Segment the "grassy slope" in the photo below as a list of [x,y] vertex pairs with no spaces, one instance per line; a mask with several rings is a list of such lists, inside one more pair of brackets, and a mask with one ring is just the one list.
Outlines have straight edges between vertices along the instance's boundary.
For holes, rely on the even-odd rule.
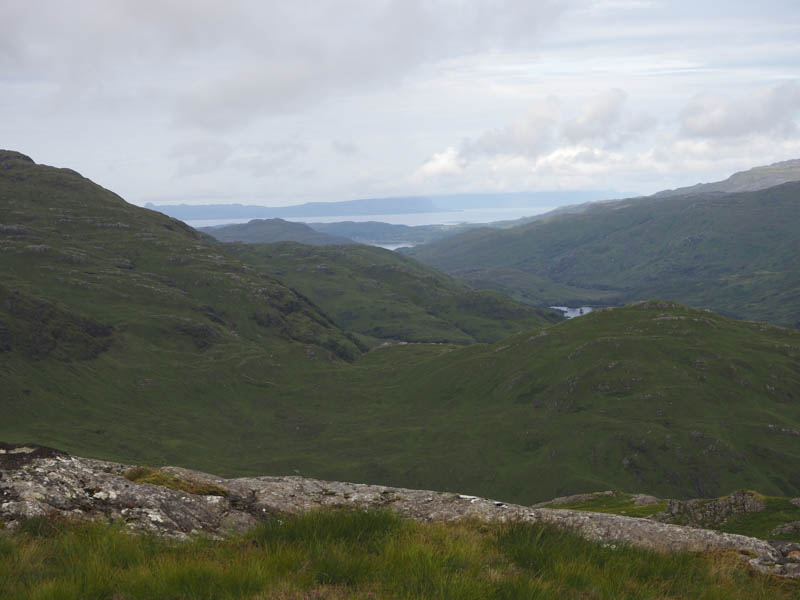
[[[415,454],[419,456],[410,483],[421,486],[438,481],[449,489],[466,489],[523,501],[589,490],[614,489],[645,491],[664,497],[714,496],[743,486],[771,493],[797,494],[800,490],[796,436],[775,430],[797,428],[799,416],[795,401],[800,391],[800,332],[728,320],[715,314],[666,303],[650,303],[621,309],[597,312],[544,330],[509,338],[489,347],[475,346],[422,361],[398,374],[397,388],[405,390],[406,415],[394,420],[395,430],[418,428],[404,462],[413,464]],[[369,354],[356,364],[365,367],[379,358],[383,350]],[[414,416],[424,414],[424,422]]]
[[216,227],[208,227],[199,229],[222,242],[271,243],[285,241],[292,241],[312,245],[329,245],[354,244],[352,240],[339,235],[333,235],[317,231],[302,223],[286,221],[278,218],[272,219],[255,219],[243,224],[235,224]]
[[736,194],[688,196],[660,199],[645,199],[602,205],[577,215],[567,215],[503,231],[482,229],[409,250],[409,255],[480,286],[502,290],[533,303],[622,303],[649,297],[665,297],[696,306],[703,306],[742,318],[759,319],[794,327],[800,322],[800,272],[796,258],[800,250],[796,227],[800,217],[800,183],[790,183],[760,191]]
[[543,326],[559,320],[559,316],[552,311],[537,309],[515,302],[499,294],[473,289],[419,262],[390,251],[370,246],[359,245],[328,247],[312,247],[291,243],[274,244],[247,244],[227,247],[231,252],[251,266],[276,275],[316,303],[341,327],[375,338],[423,342],[470,343],[476,341],[494,341],[517,332]]
[[0,208],[3,298],[0,302],[0,372],[3,413],[0,440],[38,442],[81,454],[139,463],[171,463],[223,474],[293,474],[458,491],[529,503],[568,493],[617,488],[672,497],[718,495],[743,486],[786,496],[800,493],[796,437],[779,429],[800,429],[796,398],[800,396],[800,332],[735,321],[678,306],[653,304],[596,313],[540,331],[520,334],[491,346],[408,345],[372,351],[351,364],[335,358],[332,351],[357,353],[349,340],[312,305],[273,278],[256,272],[179,222],[130,205],[69,171],[14,164],[0,171]]
[[255,271],[223,252],[217,243],[172,218],[133,206],[71,171],[35,165],[23,156],[3,151],[0,158],[0,372],[3,413],[2,435],[7,438],[44,438],[68,448],[121,458],[208,454],[208,443],[217,428],[230,443],[246,433],[247,413],[239,408],[238,388],[250,386],[250,398],[281,381],[312,371],[316,363],[359,355],[355,343],[312,304],[274,278]]
[[767,600],[797,598],[799,584],[752,573],[733,553],[701,556],[685,553],[663,554],[590,542],[569,533],[529,523],[487,524],[472,522],[445,525],[411,523],[385,512],[318,512],[268,521],[245,536],[218,541],[199,539],[183,542],[126,534],[122,528],[100,524],[73,526],[34,519],[13,537],[0,536],[0,580],[4,597],[8,600],[114,598],[129,600],[159,598],[228,599],[408,599],[431,598],[461,600],[494,599],[512,600],[610,598],[625,600],[652,598],[723,600]]

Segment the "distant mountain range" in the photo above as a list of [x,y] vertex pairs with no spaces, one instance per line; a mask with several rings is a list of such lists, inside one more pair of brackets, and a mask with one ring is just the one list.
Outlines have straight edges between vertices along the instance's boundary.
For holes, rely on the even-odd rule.
[[755,191],[794,181],[800,181],[800,159],[795,159],[757,167],[744,171],[735,173],[725,180],[711,183],[700,183],[692,186],[662,191],[652,195],[656,197],[676,196],[699,193],[723,193]]
[[538,192],[465,194],[364,199],[336,202],[318,202],[279,207],[270,207],[258,205],[224,204],[196,205],[185,204],[173,205],[155,205],[149,202],[146,207],[183,220],[227,219],[288,217],[297,218],[368,215],[409,214],[415,213],[452,212],[481,208],[531,208],[534,213],[537,206],[551,206],[611,198],[621,196],[610,191],[588,190]]

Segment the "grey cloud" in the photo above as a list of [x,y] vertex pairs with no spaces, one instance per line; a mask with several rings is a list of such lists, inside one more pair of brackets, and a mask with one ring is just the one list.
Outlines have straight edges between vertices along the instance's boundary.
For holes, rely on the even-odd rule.
[[596,138],[605,138],[621,119],[623,105],[627,98],[627,94],[619,89],[611,89],[599,95],[585,105],[578,117],[565,123],[562,130],[566,139],[573,142]]
[[592,143],[608,148],[617,148],[655,126],[655,119],[645,114],[628,114],[625,109],[627,94],[619,89],[611,89],[598,94],[583,105],[575,118],[564,121],[559,100],[552,97],[533,105],[528,112],[501,129],[486,132],[474,139],[466,139],[460,146],[459,154],[467,158],[477,155],[511,155],[535,157],[552,150],[557,146],[582,143]]
[[630,114],[624,110],[628,95],[622,89],[610,89],[594,97],[584,105],[578,117],[563,124],[562,134],[566,141],[573,143],[584,142],[600,143],[607,148],[618,148],[655,126],[657,122],[655,118],[645,113]]
[[245,149],[228,162],[231,168],[245,172],[254,177],[260,178],[286,172],[297,172],[298,176],[302,174],[308,175],[312,172],[302,159],[309,151],[308,145],[291,139],[285,142],[264,144],[258,148]]
[[357,145],[351,141],[333,140],[331,143],[332,148],[338,153],[344,155],[351,156],[356,154],[360,151]]
[[254,177],[263,177],[294,168],[306,169],[306,165],[300,164],[300,159],[309,152],[305,143],[294,140],[263,144],[256,146],[235,147],[226,142],[212,139],[187,141],[176,145],[167,153],[167,157],[177,161],[176,174],[180,176],[207,175],[225,170],[245,172]]
[[157,81],[160,94],[173,103],[177,122],[205,129],[225,129],[243,125],[260,116],[297,110],[339,92],[364,89],[394,81],[422,63],[492,48],[535,45],[544,26],[551,23],[563,9],[557,1],[477,0],[467,3],[454,0],[326,0],[310,2],[261,1],[167,0],[156,3],[137,0],[67,3],[56,0],[32,0],[21,9],[5,2],[0,17],[0,67],[6,74],[23,73],[31,81],[45,81],[74,94],[92,82],[132,86]]
[[514,154],[528,156],[535,156],[552,145],[555,138],[556,128],[560,118],[560,109],[556,98],[550,98],[532,105],[527,113],[501,129],[487,132],[473,140],[465,140],[462,145],[461,152],[464,156],[483,154],[487,155]]
[[685,137],[719,138],[733,137],[751,134],[773,134],[785,137],[798,135],[799,129],[795,120],[800,112],[800,80],[791,80],[764,89],[747,98],[730,98],[717,95],[703,95],[694,97],[681,112],[679,118],[681,132]]
[[182,176],[204,174],[218,171],[225,167],[226,162],[231,155],[233,150],[231,146],[224,142],[213,140],[198,140],[178,144],[168,153],[168,157],[177,159],[177,174]]

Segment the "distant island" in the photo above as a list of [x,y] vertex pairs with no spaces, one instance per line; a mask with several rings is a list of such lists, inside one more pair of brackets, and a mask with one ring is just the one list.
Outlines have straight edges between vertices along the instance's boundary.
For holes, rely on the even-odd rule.
[[278,218],[306,218],[340,216],[400,214],[439,212],[457,212],[468,209],[491,208],[519,208],[573,204],[613,198],[623,195],[607,190],[574,190],[568,191],[523,192],[519,193],[484,193],[361,199],[338,202],[314,202],[288,206],[272,207],[258,205],[224,204],[195,205],[189,204],[158,205],[148,202],[145,207],[182,220]]

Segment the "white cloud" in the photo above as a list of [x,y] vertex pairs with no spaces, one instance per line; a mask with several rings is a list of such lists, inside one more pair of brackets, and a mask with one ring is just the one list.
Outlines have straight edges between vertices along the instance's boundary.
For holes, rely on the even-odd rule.
[[463,173],[466,162],[460,155],[459,151],[454,147],[449,147],[442,152],[435,154],[419,168],[413,176],[414,181],[424,181],[430,178],[450,177]]
[[601,93],[586,104],[580,114],[574,119],[567,121],[562,128],[564,137],[573,142],[595,139],[604,139],[611,135],[616,128],[622,116],[622,109],[628,95],[622,90],[615,88]]
[[[800,111],[800,84],[795,80],[757,89],[745,97],[708,96],[691,98],[674,120],[663,119],[659,122],[645,114],[628,109],[628,94],[620,89],[605,90],[584,102],[574,117],[564,118],[563,100],[550,98],[545,112],[540,103],[533,110],[496,131],[490,131],[436,154],[413,173],[410,180],[436,186],[445,174],[450,187],[456,174],[465,182],[491,189],[544,189],[563,186],[563,181],[574,187],[619,187],[618,181],[641,182],[650,193],[662,187],[676,187],[704,172],[715,172],[721,178],[736,170],[773,162],[800,155],[800,128],[795,120]],[[678,181],[658,184],[670,173],[675,180],[675,172],[680,174]]]
[[796,119],[800,113],[800,80],[790,80],[746,95],[732,98],[724,96],[707,94],[694,97],[680,113],[681,129],[682,134],[688,137],[726,138],[757,133],[764,134],[769,133],[783,137],[792,137],[798,135],[798,127]]
[[528,111],[501,129],[484,133],[474,140],[466,140],[459,152],[467,156],[479,154],[495,155],[502,154],[516,154],[528,156],[535,156],[552,143],[555,132],[555,128],[560,118],[560,109],[556,98],[550,97],[529,107]]
[[470,174],[476,170],[510,175],[545,170],[550,174],[558,172],[565,175],[577,168],[583,173],[604,171],[601,164],[608,162],[611,156],[617,161],[619,155],[605,149],[619,147],[638,134],[642,134],[653,125],[653,120],[640,116],[628,116],[624,109],[628,94],[619,89],[610,89],[594,96],[582,105],[576,117],[565,119],[562,108],[563,101],[552,96],[531,106],[528,111],[502,128],[486,132],[473,139],[467,139],[457,148],[452,146],[434,155],[414,172],[412,179],[416,181],[433,180],[443,175]]

